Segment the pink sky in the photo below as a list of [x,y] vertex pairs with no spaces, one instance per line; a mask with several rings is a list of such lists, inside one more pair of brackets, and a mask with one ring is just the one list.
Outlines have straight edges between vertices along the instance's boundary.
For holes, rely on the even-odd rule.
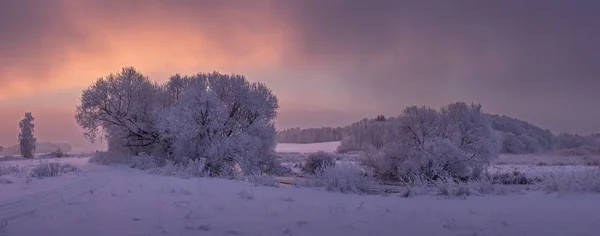
[[16,144],[19,121],[26,112],[32,112],[36,120],[36,135],[39,141],[63,141],[78,145],[86,144],[73,116],[81,91],[98,78],[120,70],[123,66],[134,66],[153,80],[161,82],[176,73],[186,74],[215,71],[242,74],[251,80],[265,82],[281,100],[277,128],[335,126],[378,114],[397,115],[407,105],[428,105],[436,107],[458,100],[481,103],[487,112],[504,114],[527,120],[557,132],[565,131],[587,133],[600,131],[600,110],[589,105],[600,100],[599,68],[600,54],[597,12],[598,4],[592,3],[566,5],[560,2],[510,1],[485,4],[476,1],[459,4],[441,2],[437,5],[391,1],[276,1],[272,0],[232,1],[174,1],[60,0],[54,1],[33,0],[29,1],[2,1],[0,7],[0,83],[0,145]]

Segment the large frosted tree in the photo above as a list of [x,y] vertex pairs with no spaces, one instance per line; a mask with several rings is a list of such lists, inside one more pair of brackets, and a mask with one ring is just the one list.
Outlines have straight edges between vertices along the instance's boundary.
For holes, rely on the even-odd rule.
[[34,118],[30,112],[24,114],[25,115],[24,119],[19,122],[20,131],[19,136],[19,141],[20,149],[21,153],[24,158],[33,158],[35,149],[36,139],[34,136]]
[[467,104],[463,102],[455,102],[436,110],[432,108],[412,106],[405,109],[402,115],[389,121],[385,143],[378,154],[367,162],[372,167],[378,177],[386,179],[410,181],[414,178],[424,178],[431,180],[447,177],[459,179],[467,179],[479,177],[485,165],[489,164],[492,159],[498,156],[500,149],[500,139],[493,130],[479,104]]
[[76,111],[76,121],[85,129],[85,136],[93,142],[99,135],[108,141],[108,148],[112,151],[117,149],[128,150],[134,153],[143,152],[150,152],[159,140],[159,135],[155,129],[153,113],[156,108],[156,97],[158,86],[153,83],[145,76],[132,67],[122,68],[119,73],[109,75],[99,79],[91,86],[83,91],[81,102]]
[[207,162],[207,168],[217,175],[227,175],[234,163],[238,163],[245,172],[255,172],[260,171],[260,167],[265,165],[274,150],[275,140],[275,131],[273,123],[278,105],[277,99],[265,85],[260,83],[251,83],[244,77],[240,75],[229,75],[216,73],[200,74],[189,77],[180,77],[176,75],[164,86],[170,106],[160,113],[158,126],[162,137],[171,149],[171,153],[179,159],[194,159],[205,158]]
[[206,161],[206,170],[213,175],[229,175],[236,163],[248,174],[266,170],[274,157],[275,131],[273,123],[278,105],[278,100],[264,84],[249,82],[244,76],[213,73],[202,73],[191,76],[174,75],[165,84],[156,84],[133,68],[124,68],[120,73],[98,79],[96,83],[84,90],[76,114],[77,122],[84,128],[86,136],[92,141],[100,136],[108,141],[109,151],[136,153],[142,152],[173,161],[178,164],[202,159]]

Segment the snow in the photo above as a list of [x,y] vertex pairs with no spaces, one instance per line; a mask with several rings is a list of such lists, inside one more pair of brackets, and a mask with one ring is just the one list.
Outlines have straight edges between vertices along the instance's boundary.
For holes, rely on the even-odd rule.
[[[545,235],[596,235],[600,230],[600,206],[597,195],[570,194],[558,195],[533,192],[503,196],[469,197],[465,199],[429,196],[425,195],[408,198],[393,196],[365,196],[340,194],[312,188],[282,187],[278,188],[255,186],[245,182],[220,179],[203,178],[185,179],[161,176],[123,167],[100,166],[86,163],[86,158],[64,158],[57,161],[74,163],[82,168],[79,173],[10,184],[0,184],[0,235],[92,235],[319,235]],[[28,165],[23,160],[20,165]]]
[[334,142],[313,143],[305,144],[282,143],[278,143],[275,149],[278,152],[283,152],[281,153],[289,152],[308,153],[320,151],[329,152],[334,152],[340,144],[339,140]]

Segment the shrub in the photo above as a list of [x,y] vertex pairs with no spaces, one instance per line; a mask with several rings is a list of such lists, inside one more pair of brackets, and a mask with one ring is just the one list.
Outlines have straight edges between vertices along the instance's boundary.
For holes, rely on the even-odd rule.
[[147,154],[139,154],[141,155],[131,156],[129,162],[129,167],[142,170],[148,170],[153,168],[157,168],[158,166],[154,157],[146,155]]
[[5,175],[16,174],[22,172],[23,168],[19,166],[15,165],[6,165],[0,164],[0,176]]
[[488,176],[488,177],[491,181],[493,184],[510,185],[529,185],[537,183],[541,181],[539,178],[532,178],[528,177],[523,173],[518,171],[514,171],[511,173],[506,173]]
[[588,171],[576,172],[567,172],[553,173],[545,175],[542,179],[542,189],[548,192],[587,192],[600,193],[600,170],[586,170]]
[[319,152],[313,153],[308,156],[303,167],[303,170],[305,173],[314,174],[316,173],[318,169],[322,169],[326,166],[334,166],[335,164],[335,156],[332,154],[321,151]]
[[209,174],[205,172],[206,163],[206,159],[201,159],[193,160],[189,160],[187,164],[180,165],[180,167],[179,176],[184,178],[201,177],[208,175]]
[[105,165],[129,165],[130,163],[131,156],[126,155],[122,154],[118,154],[109,152],[99,152],[95,154],[89,159],[90,164],[91,163],[95,163]]
[[383,181],[397,181],[398,179],[397,174],[397,170],[394,164],[394,160],[382,155],[386,155],[379,152],[366,152],[361,156],[360,161],[361,164],[369,169],[372,176],[376,178]]
[[443,177],[448,177],[459,180],[465,180],[479,177],[484,168],[493,159],[497,157],[500,150],[500,140],[497,134],[492,129],[489,122],[481,111],[481,106],[476,104],[469,105],[462,102],[448,104],[439,111],[426,107],[406,107],[403,115],[390,121],[388,125],[387,142],[379,151],[370,156],[369,165],[377,176],[385,180],[410,181],[416,177],[424,178],[428,181],[436,181]]
[[263,172],[269,175],[281,176],[291,172],[291,169],[282,165],[281,161],[281,157],[274,155],[267,155],[261,162],[261,166],[262,172]]
[[582,159],[584,159],[585,165],[592,166],[599,166],[600,168],[600,156],[594,155],[592,156],[586,156]]
[[371,192],[374,185],[372,178],[365,173],[362,172],[357,166],[347,163],[343,163],[338,165],[326,165],[318,169],[313,179],[314,185],[324,187],[329,191],[335,191],[345,193],[353,193],[362,194]]
[[302,166],[302,163],[306,160],[306,156],[300,153],[296,152],[287,152],[285,153],[278,153],[276,154],[280,156],[280,161],[287,164],[294,166]]
[[46,177],[53,177],[62,175],[64,173],[77,171],[78,169],[77,167],[70,164],[64,164],[53,162],[49,162],[51,163],[44,163],[37,166],[32,170],[31,175],[33,177],[41,178]]
[[351,151],[355,151],[360,150],[360,146],[354,138],[353,136],[346,136],[342,138],[339,145],[336,149],[336,153],[338,153],[342,154],[347,153]]

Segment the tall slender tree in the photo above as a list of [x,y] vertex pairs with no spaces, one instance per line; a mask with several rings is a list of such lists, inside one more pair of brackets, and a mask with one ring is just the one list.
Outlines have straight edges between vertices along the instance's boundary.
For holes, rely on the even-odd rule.
[[34,136],[34,118],[30,112],[26,112],[24,119],[19,122],[20,131],[19,135],[19,139],[20,149],[21,153],[24,158],[33,158],[35,149],[36,139]]

